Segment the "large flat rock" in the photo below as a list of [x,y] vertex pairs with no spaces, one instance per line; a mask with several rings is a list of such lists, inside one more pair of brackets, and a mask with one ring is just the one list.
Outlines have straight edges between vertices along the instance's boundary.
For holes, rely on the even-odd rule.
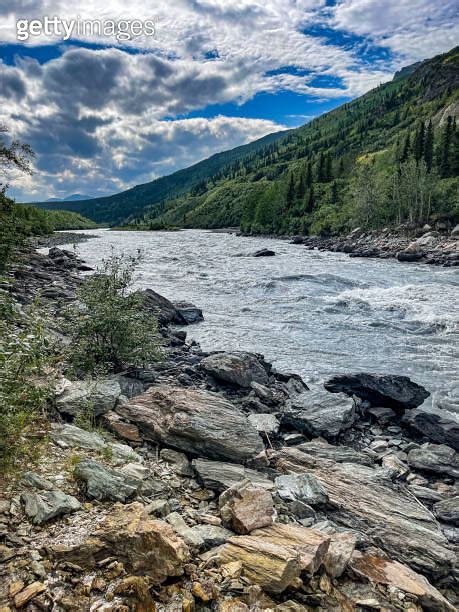
[[338,524],[362,533],[368,542],[376,544],[397,560],[433,577],[446,576],[450,571],[455,557],[432,514],[411,495],[404,486],[392,483],[387,477],[382,469],[353,463],[337,463],[307,454],[293,448],[284,448],[273,454],[272,463],[281,473],[308,473],[314,475],[324,487],[328,495],[331,510],[326,515]]
[[132,399],[116,410],[120,415],[137,426],[143,439],[159,443],[179,450],[208,458],[242,462],[256,455],[265,448],[257,431],[249,422],[246,416],[229,401],[214,393],[200,390],[169,386],[151,387],[143,394]]
[[202,360],[200,365],[203,370],[220,381],[242,387],[250,387],[252,382],[266,385],[269,380],[268,373],[261,363],[257,356],[251,353],[244,352],[224,353],[211,354]]

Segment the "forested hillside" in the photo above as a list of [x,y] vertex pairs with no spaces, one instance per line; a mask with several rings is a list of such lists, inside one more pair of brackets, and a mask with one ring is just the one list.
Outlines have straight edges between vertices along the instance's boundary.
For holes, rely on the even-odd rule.
[[449,52],[399,72],[391,82],[382,85],[356,100],[322,116],[243,158],[197,183],[185,193],[163,202],[154,202],[144,214],[130,217],[131,224],[139,228],[158,228],[170,225],[189,227],[219,227],[240,225],[244,231],[256,233],[326,233],[343,231],[356,224],[371,227],[404,222],[423,223],[434,215],[454,215],[458,205],[458,136],[456,117],[459,113],[459,47]]
[[128,217],[143,214],[146,207],[161,204],[167,200],[189,192],[194,189],[200,189],[200,184],[205,186],[210,177],[215,177],[222,169],[252,154],[282,137],[286,132],[272,134],[253,142],[231,150],[216,154],[207,159],[192,166],[145,184],[138,185],[126,191],[110,196],[78,201],[41,202],[33,203],[38,207],[51,210],[62,209],[76,212],[99,223],[111,225],[120,223]]

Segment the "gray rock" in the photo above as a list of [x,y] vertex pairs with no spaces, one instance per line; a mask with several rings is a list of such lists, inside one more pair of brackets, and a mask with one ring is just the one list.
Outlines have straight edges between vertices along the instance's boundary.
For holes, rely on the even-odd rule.
[[124,418],[136,424],[144,439],[190,453],[216,459],[230,460],[241,462],[256,455],[264,449],[263,443],[256,429],[251,426],[246,416],[227,400],[214,393],[194,389],[166,386],[152,387],[142,395],[132,399],[126,404],[117,408],[117,412]]
[[250,386],[257,397],[264,403],[268,405],[271,405],[275,403],[275,398],[273,393],[270,388],[264,385],[254,381],[252,381]]
[[320,388],[316,388],[293,397],[287,404],[282,415],[282,423],[292,426],[296,429],[315,436],[322,436],[333,441],[343,431],[351,427],[356,418],[356,401],[342,393],[330,393]]
[[275,251],[268,249],[264,248],[253,253],[253,257],[267,257],[274,256],[276,255]]
[[181,536],[186,543],[193,548],[198,549],[202,549],[204,546],[204,541],[199,532],[188,526],[182,517],[178,512],[173,512],[166,516],[166,520],[171,526],[177,534]]
[[290,475],[283,475],[276,478],[275,483],[277,493],[283,500],[290,501],[300,501],[311,506],[325,504],[328,500],[328,496],[326,491],[319,481],[314,476],[307,474],[294,474]]
[[107,446],[103,438],[98,434],[94,432],[89,432],[75,426],[66,424],[51,433],[51,437],[56,444],[64,448],[71,447],[83,448],[90,450],[101,450]]
[[403,410],[418,407],[429,396],[429,392],[421,386],[413,382],[407,376],[389,375],[382,376],[374,374],[364,373],[358,373],[353,375],[346,375],[336,376],[328,380],[324,385],[326,389],[334,393],[344,392],[350,396],[355,395],[375,406],[383,406],[392,408],[396,410]]
[[278,432],[280,424],[277,418],[273,414],[265,413],[257,413],[255,414],[251,414],[247,417],[249,422],[258,432],[262,432],[270,434],[274,434]]
[[175,304],[175,307],[178,314],[180,316],[185,320],[186,324],[193,324],[204,320],[202,310],[190,303],[186,302],[180,302]]
[[426,443],[420,447],[410,450],[408,454],[408,462],[410,466],[423,471],[449,475],[455,478],[459,478],[459,465],[457,453],[450,447],[443,444],[438,445],[436,444]]
[[140,463],[144,460],[128,445],[117,443],[107,444],[111,458],[111,462],[115,465],[122,465],[128,463]]
[[204,459],[195,459],[193,462],[193,467],[196,471],[199,479],[206,488],[220,492],[231,487],[242,480],[249,480],[253,483],[268,490],[274,489],[274,483],[266,476],[258,471],[246,468],[242,465],[212,461]]
[[161,325],[166,325],[170,323],[174,323],[180,325],[187,325],[186,321],[176,308],[173,303],[166,298],[157,293],[151,289],[147,289],[136,292],[141,296],[144,308],[153,314]]
[[440,444],[444,443],[459,452],[459,422],[451,418],[441,415],[429,412],[423,406],[430,407],[431,403],[427,399],[424,405],[416,409],[406,412],[403,418],[403,422],[406,426],[432,441]]
[[101,501],[106,500],[124,502],[133,498],[136,494],[140,485],[139,481],[126,474],[110,469],[91,459],[81,460],[75,467],[74,475],[77,480],[84,484],[85,492],[88,498]]
[[418,499],[429,502],[437,502],[442,500],[443,496],[435,490],[430,488],[415,484],[409,484],[408,488]]
[[145,480],[149,477],[151,473],[150,469],[141,464],[137,463],[129,463],[120,468],[120,472],[125,475],[135,480],[141,481]]
[[41,524],[59,516],[73,512],[81,508],[80,502],[74,497],[66,494],[58,490],[53,490],[40,493],[34,493],[24,492],[21,496],[21,500],[24,505],[24,511],[27,517],[35,524]]
[[54,487],[53,483],[36,473],[28,471],[23,474],[20,483],[26,486],[41,490],[46,490],[51,491]]
[[146,512],[151,515],[157,516],[163,518],[171,513],[171,508],[168,501],[164,499],[157,499],[150,503],[146,508]]
[[380,547],[391,557],[435,578],[449,575],[456,557],[432,515],[416,498],[397,483],[393,483],[387,476],[384,469],[352,463],[335,463],[329,460],[311,456],[291,447],[286,447],[272,455],[272,466],[285,473],[308,473],[318,479],[327,492],[329,499],[327,518],[337,525],[361,534],[366,543]]
[[88,410],[97,416],[106,413],[114,408],[122,392],[119,382],[116,378],[106,378],[108,379],[94,380],[73,381],[66,385],[64,389],[56,398],[56,407],[59,412],[72,416],[76,416]]
[[433,506],[434,513],[439,519],[445,522],[455,524],[453,525],[459,526],[459,496],[453,496],[455,497],[448,498],[437,503]]
[[309,442],[305,442],[296,446],[297,449],[312,456],[324,459],[328,459],[338,463],[358,463],[364,465],[372,465],[374,462],[374,453],[362,452],[357,451],[350,447],[341,445],[337,446],[330,444],[324,440],[316,439]]
[[185,476],[191,476],[193,472],[190,462],[185,454],[168,448],[163,448],[160,453],[160,458],[168,463],[172,468],[174,472],[180,475]]
[[250,387],[251,383],[256,382],[265,385],[270,381],[266,370],[255,355],[251,353],[238,352],[236,353],[219,353],[213,354],[203,359],[200,364],[203,370],[218,380],[242,387]]
[[232,532],[224,527],[206,524],[200,524],[191,528],[191,531],[196,534],[203,542],[203,548],[206,550],[219,546],[227,542],[229,538],[234,535]]

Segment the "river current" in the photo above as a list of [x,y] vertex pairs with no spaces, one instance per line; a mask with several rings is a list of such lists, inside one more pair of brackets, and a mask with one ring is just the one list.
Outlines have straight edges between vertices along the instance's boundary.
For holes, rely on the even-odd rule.
[[[197,340],[204,350],[247,350],[261,353],[279,369],[301,374],[307,382],[318,383],[335,374],[362,371],[406,375],[431,391],[452,396],[459,394],[458,366],[459,274],[457,269],[434,267],[418,264],[402,264],[394,260],[351,258],[345,254],[311,251],[285,241],[196,230],[173,232],[129,232],[98,230],[92,233],[98,237],[76,245],[77,253],[94,268],[113,251],[134,255],[141,250],[142,258],[136,274],[136,286],[143,288],[151,288],[173,301],[189,301],[203,309],[205,321],[187,328],[188,338]],[[275,250],[276,257],[253,258],[251,253],[264,247]]]

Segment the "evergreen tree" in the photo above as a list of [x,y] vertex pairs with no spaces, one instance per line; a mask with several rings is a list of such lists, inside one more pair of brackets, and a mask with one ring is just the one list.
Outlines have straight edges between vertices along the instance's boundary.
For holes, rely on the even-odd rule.
[[307,164],[306,175],[306,185],[309,189],[312,186],[313,182],[312,164],[309,160]]
[[333,180],[331,191],[331,203],[334,205],[338,204],[338,200],[339,196],[338,191],[338,185],[336,179],[334,182]]
[[328,153],[326,157],[325,166],[325,177],[324,177],[326,182],[331,181],[333,177],[332,174],[333,174],[332,169],[332,159],[330,153]]
[[418,127],[416,131],[414,143],[414,156],[417,163],[423,158],[424,150],[424,137],[425,135],[424,122],[420,120]]
[[424,146],[424,150],[423,154],[425,163],[426,163],[427,171],[430,172],[432,168],[433,160],[433,154],[434,136],[433,131],[432,122],[430,119],[425,133]]
[[408,158],[411,150],[410,133],[408,132],[406,136],[402,151],[400,158],[400,163],[404,163]]
[[324,153],[321,151],[319,155],[318,169],[317,174],[317,181],[320,182],[325,182],[325,178],[326,166]]
[[314,187],[312,184],[311,187],[307,196],[306,200],[305,213],[308,214],[312,213],[315,207],[315,200]]
[[301,173],[297,188],[297,198],[300,202],[304,198],[306,190],[305,181],[303,173]]
[[450,161],[451,143],[452,139],[453,127],[452,117],[449,115],[443,129],[441,140],[439,153],[440,157],[439,162],[439,171],[442,178],[448,177],[450,174],[451,166]]
[[293,173],[290,173],[289,177],[287,190],[286,197],[286,206],[287,210],[290,210],[293,206],[295,198],[295,185],[293,175]]

